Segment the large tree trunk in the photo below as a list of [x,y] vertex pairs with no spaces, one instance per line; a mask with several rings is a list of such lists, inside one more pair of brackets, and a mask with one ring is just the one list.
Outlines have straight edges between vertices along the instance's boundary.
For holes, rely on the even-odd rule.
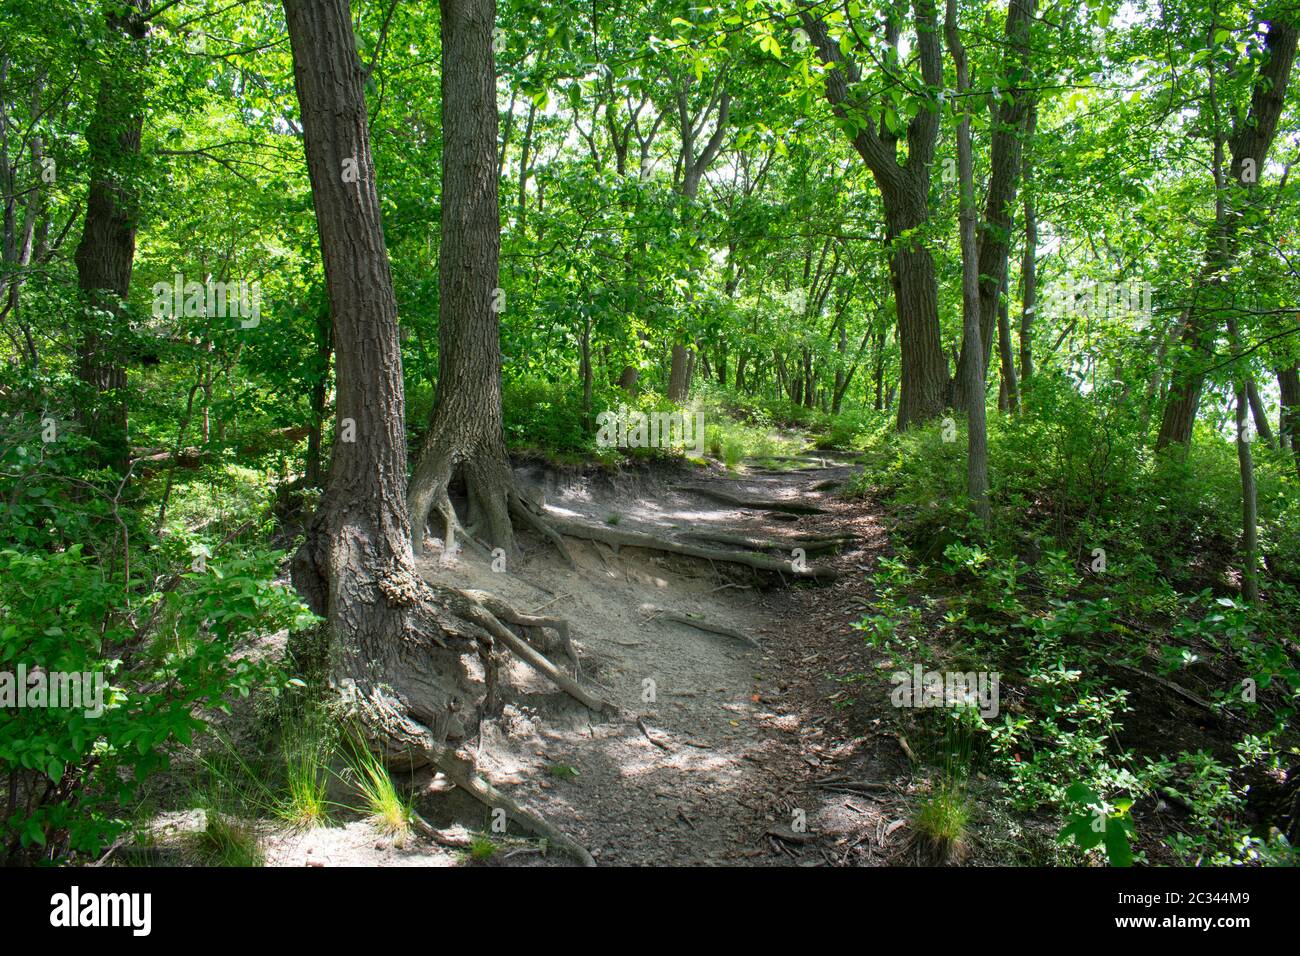
[[137,171],[129,167],[140,151],[143,120],[145,38],[148,0],[131,0],[125,13],[110,16],[110,31],[123,34],[100,82],[95,108],[86,134],[91,172],[83,230],[75,255],[79,287],[87,302],[78,345],[77,373],[81,384],[77,416],[86,435],[96,443],[97,462],[125,474],[129,460],[128,419],[124,342],[129,332],[123,305],[128,294],[134,259],[139,188]]
[[475,644],[440,605],[420,599],[427,589],[415,574],[405,500],[406,450],[403,385],[395,299],[384,240],[363,93],[362,68],[355,49],[347,0],[284,0],[309,171],[336,344],[336,428],[327,487],[292,566],[294,582],[314,611],[327,619],[333,652],[331,664],[336,681],[361,712],[367,732],[400,763],[404,750],[416,761],[446,740],[462,736],[476,699],[467,683],[459,657]]
[[684,403],[688,398],[691,381],[692,364],[691,359],[691,350],[679,343],[674,343],[671,352],[671,363],[667,395],[668,399],[675,403]]
[[928,222],[928,174],[913,173],[896,187],[880,184],[886,219],[886,239],[893,251],[890,268],[897,313],[898,338],[901,356],[900,392],[896,425],[901,430],[935,417],[942,413],[949,384],[948,362],[943,352],[939,323],[936,273],[932,254],[923,241],[900,238],[914,230],[920,233]]
[[503,434],[501,396],[500,311],[507,303],[498,285],[499,237],[496,82],[492,43],[496,0],[442,0],[442,122],[443,126],[439,333],[439,378],[435,408],[412,477],[408,500],[416,554],[423,553],[425,529],[430,513],[436,509],[442,520],[445,550],[454,551],[461,522],[449,495],[454,480],[463,479],[467,503],[465,521],[470,533],[512,556],[516,551],[511,513],[535,522],[515,490]]
[[[1226,227],[1217,227],[1207,246],[1206,263],[1192,295],[1187,322],[1182,329],[1182,349],[1175,352],[1168,397],[1156,448],[1187,444],[1191,438],[1204,380],[1203,368],[1213,349],[1218,330],[1210,309],[1198,308],[1203,291],[1230,267],[1236,251],[1236,226],[1242,217],[1239,208],[1226,218]],[[1234,205],[1249,202],[1264,168],[1282,112],[1297,47],[1297,29],[1295,23],[1280,16],[1271,21],[1265,41],[1268,57],[1260,69],[1247,115],[1239,119],[1229,142],[1231,186],[1230,190]]]
[[[884,127],[862,126],[853,138],[853,145],[876,179],[884,207],[901,358],[901,391],[896,422],[901,430],[941,414],[950,385],[948,364],[941,345],[936,274],[932,255],[924,239],[911,237],[923,235],[929,220],[930,168],[940,125],[937,112],[923,108],[909,124],[907,131],[907,158],[900,162],[896,137]],[[800,0],[799,9],[801,21],[824,63],[832,67],[825,75],[826,96],[834,112],[842,117],[869,113],[867,105],[857,101],[853,88],[862,76],[857,64],[845,56],[810,0]],[[913,0],[912,7],[917,33],[917,54],[926,84],[936,88],[942,87],[942,50],[938,35],[938,20],[933,0]],[[897,49],[897,26],[891,21],[885,32],[886,43]]]

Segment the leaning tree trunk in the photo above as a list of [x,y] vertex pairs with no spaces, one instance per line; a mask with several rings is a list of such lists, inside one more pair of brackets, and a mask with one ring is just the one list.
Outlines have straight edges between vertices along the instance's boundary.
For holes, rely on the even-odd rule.
[[974,374],[984,384],[995,343],[993,337],[1001,300],[1005,297],[1012,214],[1020,173],[1022,147],[1031,93],[1019,88],[1029,82],[1030,30],[1035,0],[1012,0],[1008,6],[1005,30],[1006,51],[1002,68],[1012,88],[1006,91],[1010,101],[1000,103],[993,109],[990,154],[991,168],[983,222],[978,234],[977,247],[982,368],[973,365],[964,341],[958,362],[953,393],[955,406],[962,409],[967,394],[976,394],[968,386],[967,378]]
[[362,68],[356,54],[347,0],[284,0],[307,158],[334,331],[336,371],[336,421],[328,484],[292,567],[295,584],[316,613],[326,618],[331,635],[331,674],[359,710],[365,730],[397,762],[416,761],[446,740],[463,736],[466,719],[473,720],[473,695],[459,657],[476,646],[448,612],[424,598],[427,589],[415,574],[405,500],[406,451],[403,382],[395,300],[383,233],[363,92]]
[[443,523],[445,551],[454,552],[461,523],[449,495],[454,481],[462,477],[468,505],[466,523],[470,532],[511,556],[516,550],[511,514],[544,531],[567,557],[562,541],[548,530],[515,489],[503,434],[501,392],[500,311],[507,305],[504,293],[498,286],[499,237],[496,80],[492,47],[496,0],[441,0],[441,20],[443,66],[441,82],[443,128],[439,330],[440,372],[436,403],[411,481],[408,499],[415,553],[423,553],[425,529],[431,512],[436,509]]
[[132,0],[124,13],[110,16],[110,29],[126,38],[114,47],[120,55],[111,59],[124,67],[104,66],[94,112],[86,133],[91,174],[83,232],[75,253],[78,285],[87,302],[78,344],[77,371],[82,393],[78,399],[78,417],[85,434],[96,443],[97,462],[125,475],[129,459],[125,358],[121,344],[126,337],[126,318],[123,307],[129,288],[134,259],[138,197],[138,172],[129,168],[140,152],[143,121],[144,73],[143,66],[147,0]]
[[1205,367],[1212,354],[1219,329],[1212,310],[1196,307],[1202,291],[1214,285],[1230,268],[1238,250],[1237,229],[1246,205],[1258,194],[1257,187],[1283,111],[1300,33],[1294,21],[1279,16],[1270,22],[1264,44],[1268,55],[1260,69],[1247,114],[1238,118],[1229,144],[1231,159],[1232,199],[1238,207],[1228,219],[1226,228],[1217,227],[1207,248],[1203,269],[1192,294],[1187,321],[1181,329],[1182,349],[1175,352],[1169,392],[1157,441],[1157,449],[1190,443],[1204,382]]

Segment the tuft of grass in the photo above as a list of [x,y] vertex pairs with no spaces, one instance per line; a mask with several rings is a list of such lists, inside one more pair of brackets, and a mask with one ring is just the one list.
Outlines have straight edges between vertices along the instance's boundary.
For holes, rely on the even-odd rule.
[[470,858],[479,862],[484,862],[489,860],[496,854],[498,847],[491,839],[485,836],[480,835],[474,837],[468,848]]
[[616,513],[612,513],[606,516],[605,522],[610,525],[618,525],[621,519],[620,515]]
[[969,804],[964,788],[946,782],[937,785],[919,804],[913,819],[914,828],[927,840],[939,859],[950,860],[960,855],[970,814]]
[[276,808],[276,815],[297,827],[308,829],[328,823],[327,777],[328,767],[335,748],[331,725],[319,715],[311,715],[286,728],[282,741],[282,750],[286,780],[286,794]]
[[395,838],[402,839],[410,834],[413,826],[414,812],[411,802],[399,793],[390,775],[379,756],[358,744],[353,747],[348,762],[355,784],[364,804],[364,811],[369,813],[382,832]]
[[256,867],[264,865],[264,857],[257,832],[250,823],[207,809],[205,829],[195,836],[195,848],[205,865],[226,867]]

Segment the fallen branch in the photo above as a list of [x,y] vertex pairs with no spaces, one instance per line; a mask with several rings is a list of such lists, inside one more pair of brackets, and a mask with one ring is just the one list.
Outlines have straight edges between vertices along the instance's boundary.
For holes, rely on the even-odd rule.
[[1199,707],[1217,718],[1225,717],[1234,721],[1245,723],[1244,719],[1230,711],[1215,708],[1213,704],[1184,689],[1176,684],[1161,677],[1131,666],[1118,662],[1113,662],[1116,667],[1125,671],[1141,677],[1164,688],[1185,701]]

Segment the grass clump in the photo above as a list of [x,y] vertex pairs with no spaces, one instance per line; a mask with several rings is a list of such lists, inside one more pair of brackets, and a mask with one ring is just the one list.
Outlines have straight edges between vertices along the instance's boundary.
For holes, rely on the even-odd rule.
[[195,848],[202,861],[207,865],[225,867],[256,867],[264,865],[264,857],[258,833],[252,824],[213,810],[207,810],[205,828],[195,836]]
[[276,816],[299,828],[308,829],[327,823],[329,802],[327,798],[328,770],[334,751],[334,739],[331,725],[321,714],[313,714],[287,726],[282,739],[282,752],[285,776],[285,795],[276,808]]
[[414,811],[411,801],[401,795],[380,757],[359,744],[354,745],[348,758],[348,767],[354,784],[363,802],[362,810],[369,814],[382,833],[402,840],[411,834],[414,820]]

